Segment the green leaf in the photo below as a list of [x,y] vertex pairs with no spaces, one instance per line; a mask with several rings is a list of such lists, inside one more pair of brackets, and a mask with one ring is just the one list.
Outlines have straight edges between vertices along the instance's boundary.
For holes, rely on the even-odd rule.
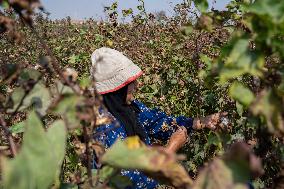
[[229,95],[235,100],[239,102],[245,106],[246,107],[247,107],[252,103],[255,98],[254,94],[252,93],[250,89],[249,89],[241,83],[236,81],[232,84],[232,85],[229,90]]
[[247,183],[250,178],[250,174],[253,172],[257,173],[257,171],[261,172],[262,170],[260,161],[250,152],[250,148],[245,144],[241,143],[237,143],[232,146],[230,151],[222,158],[216,158],[206,167],[200,172],[192,188],[195,189],[204,189],[202,188],[211,189],[226,189],[230,188],[241,189],[247,189]]
[[213,28],[213,19],[209,16],[204,14],[202,15],[198,18],[198,20],[196,26],[199,29],[205,30],[211,32],[212,32]]
[[[8,9],[9,8],[9,4],[8,1],[4,1],[6,0],[2,1],[2,2],[1,6],[5,9]],[[1,2],[1,1],[0,0],[0,2]]]
[[234,41],[233,39],[231,44],[226,48],[223,49],[223,53],[225,54],[225,57],[228,53],[229,55],[225,60],[225,64],[221,63],[220,78],[220,83],[223,84],[228,80],[231,79],[241,76],[245,74],[249,74],[255,76],[260,77],[263,75],[262,71],[265,61],[263,54],[256,52],[251,52],[248,48],[249,43],[248,39],[241,39]]
[[56,83],[50,88],[51,93],[53,96],[62,95],[73,95],[74,93],[74,91],[68,86],[62,84],[62,82],[58,81],[53,82]]
[[210,132],[208,136],[208,140],[207,138],[208,142],[208,145],[213,145],[218,146],[221,142],[220,138],[213,132]]
[[137,6],[137,9],[141,11],[143,11],[144,7],[142,5],[138,5],[140,6]]
[[191,185],[192,181],[183,167],[177,163],[175,157],[168,154],[161,150],[154,148],[150,148],[146,146],[140,142],[138,137],[130,137],[123,141],[119,140],[106,152],[102,158],[102,162],[115,168],[121,169],[132,170],[138,170],[143,172],[152,177],[177,187],[183,187]]
[[186,26],[182,28],[182,33],[187,36],[191,34],[193,31],[193,27],[190,25]]
[[103,168],[98,172],[99,171],[95,170],[96,171],[95,175],[96,177],[99,172],[99,177],[99,178],[101,182],[103,182],[118,172],[118,170],[112,167],[108,166],[103,166]]
[[85,76],[81,78],[79,82],[80,82],[80,86],[83,88],[87,88],[91,86],[92,81],[89,76]]
[[206,64],[206,70],[211,70],[212,66],[212,59],[207,56],[208,55],[200,54],[200,60],[204,63]]
[[63,117],[63,119],[67,122],[66,126],[67,125],[69,129],[74,129],[79,127],[80,125],[80,121],[77,117],[77,112],[76,107],[79,102],[80,102],[81,98],[76,95],[72,95],[68,94],[70,95],[64,95],[64,96],[61,101],[57,104],[57,106],[53,108],[53,112],[58,115]]
[[122,13],[124,17],[125,17],[133,13],[133,10],[131,8],[129,9],[122,10]]
[[206,0],[193,0],[196,7],[199,11],[203,13],[206,12],[209,6],[208,1]]
[[284,134],[284,122],[282,117],[283,113],[283,109],[282,108],[283,106],[281,98],[277,96],[277,94],[271,89],[267,90],[263,90],[257,98],[251,107],[251,111],[252,111],[254,115],[261,115],[265,117],[269,131],[276,134]]
[[79,55],[76,55],[74,54],[70,57],[69,58],[68,63],[72,64],[76,64],[74,63],[78,62],[79,58],[80,59]]
[[98,177],[100,182],[102,183],[107,182],[110,187],[111,185],[111,188],[118,189],[125,189],[126,187],[130,187],[133,185],[129,177],[121,175],[121,171],[120,170],[107,165],[105,165],[98,171],[97,169],[93,169],[93,175],[94,177]]
[[111,6],[111,10],[113,10],[117,9],[118,5],[118,2],[114,2]]
[[228,57],[226,62],[227,64],[232,63],[233,63],[242,56],[242,54],[246,53],[248,45],[249,45],[249,41],[246,39],[241,39],[239,40],[235,43],[233,48],[231,52],[230,51],[230,56]]
[[3,65],[2,65],[1,69],[2,69],[0,73],[1,73],[0,76],[0,80],[7,79],[11,77],[16,74],[18,69],[18,65],[16,64],[7,63]]
[[25,122],[23,121],[24,122],[20,122],[15,124],[10,127],[9,128],[10,132],[15,134],[19,133],[23,133],[24,131]]
[[[214,161],[199,174],[197,179],[194,185],[193,189],[204,189],[202,188],[211,189],[223,189],[232,188],[233,178],[232,170],[221,160],[219,159],[215,159]],[[247,189],[246,185],[244,184],[238,189]]]
[[256,0],[252,5],[248,6],[247,10],[258,15],[263,15],[261,16],[267,17],[275,23],[283,23],[284,21],[284,13],[283,15],[284,9],[284,2],[280,0]]
[[128,187],[132,187],[133,185],[129,177],[125,176],[123,176],[118,174],[116,175],[110,179],[109,183],[110,187],[111,187],[115,189],[124,189]]
[[[107,166],[103,166],[103,168],[99,171],[100,172],[96,171],[95,176],[98,176],[100,180],[102,183],[106,181],[108,181],[108,185],[115,189],[124,189],[127,187],[131,187],[132,185],[132,181],[128,178],[130,177],[122,176],[120,170],[106,165]],[[98,174],[100,175],[97,175]]]
[[244,111],[244,109],[243,105],[241,105],[237,100],[236,102],[237,114],[238,112],[239,116],[242,116]]
[[18,155],[14,159],[10,160],[4,159],[3,167],[3,184],[4,188],[15,189],[22,188],[20,189],[39,188],[49,188],[55,179],[59,172],[64,157],[65,149],[66,133],[63,121],[58,121],[51,125],[47,132],[44,131],[43,126],[41,122],[35,112],[31,112],[25,124],[25,131],[24,138],[21,150]]
[[277,92],[278,92],[280,96],[284,96],[284,76],[282,76],[282,79],[280,84],[277,88]]
[[104,36],[100,35],[101,34],[96,34],[95,37],[95,43],[98,43],[103,41],[104,40]]
[[[41,114],[41,115],[45,115],[48,108],[51,102],[51,97],[49,91],[42,82],[38,82],[33,88],[24,99],[24,100],[22,104],[19,109],[19,111],[25,110],[25,109],[31,107],[29,106],[33,106],[37,112]],[[8,110],[9,113],[14,112],[16,108],[17,108],[25,94],[25,90],[21,87],[19,87],[14,90],[11,96],[12,102],[13,100],[13,108]]]
[[69,183],[61,183],[60,188],[61,189],[78,189],[78,185],[73,184]]
[[33,79],[34,81],[38,80],[38,79],[41,75],[42,74],[38,71],[34,69],[28,68],[27,68],[23,70],[19,76],[19,82],[31,80],[29,79]]
[[54,163],[58,162],[57,163],[58,168],[61,164],[63,160],[64,154],[65,156],[66,136],[66,131],[64,122],[61,120],[57,120],[51,125],[47,131],[46,136],[48,140],[52,145],[49,146],[52,148],[51,153],[53,152],[53,163]]

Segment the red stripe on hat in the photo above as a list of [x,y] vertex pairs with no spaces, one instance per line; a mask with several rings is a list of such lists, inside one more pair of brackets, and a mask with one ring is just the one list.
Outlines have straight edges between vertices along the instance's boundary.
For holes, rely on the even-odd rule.
[[104,94],[116,91],[127,85],[138,78],[139,77],[143,74],[143,71],[140,72],[134,76],[130,77],[127,81],[115,88],[107,91],[101,92],[98,93],[100,94]]

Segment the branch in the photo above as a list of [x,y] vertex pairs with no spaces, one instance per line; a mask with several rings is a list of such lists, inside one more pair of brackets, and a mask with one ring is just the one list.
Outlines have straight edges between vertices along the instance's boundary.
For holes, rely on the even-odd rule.
[[93,186],[92,171],[91,157],[89,144],[90,142],[90,138],[88,134],[86,124],[84,127],[83,125],[83,130],[85,145],[86,149],[87,163],[87,172],[89,180],[89,183],[92,188]]
[[62,68],[61,70],[60,65],[56,58],[53,54],[51,50],[46,43],[39,35],[38,33],[32,25],[29,25],[29,26],[31,30],[36,36],[36,37],[39,41],[43,49],[46,50],[47,54],[49,55],[51,59],[51,63],[54,70],[59,76],[59,77],[63,83],[66,83],[77,95],[81,95],[82,93],[82,91],[80,87],[63,76],[62,72]]
[[[202,30],[199,35],[197,37],[195,41],[195,57],[193,58],[196,58],[198,70],[200,70],[200,59],[199,55],[200,51],[202,48],[199,48],[198,44],[200,43],[198,43],[200,36],[201,38],[202,32]],[[198,104],[198,111],[197,115],[198,119],[200,117],[201,109],[200,105],[202,104],[201,101],[201,82],[199,77],[197,77],[199,85],[198,84],[198,89],[197,93],[198,99],[197,98]]]
[[15,116],[15,115],[18,111],[21,106],[22,106],[25,99],[32,90],[37,83],[41,80],[42,76],[43,75],[40,75],[35,82],[34,82],[32,87],[28,90],[26,90],[24,96],[22,97],[20,102],[14,111],[11,115],[14,116]]
[[1,114],[0,116],[0,125],[3,129],[5,133],[5,134],[9,141],[9,145],[12,156],[13,156],[14,158],[17,153],[17,149],[14,141],[10,131],[7,126],[7,124]]

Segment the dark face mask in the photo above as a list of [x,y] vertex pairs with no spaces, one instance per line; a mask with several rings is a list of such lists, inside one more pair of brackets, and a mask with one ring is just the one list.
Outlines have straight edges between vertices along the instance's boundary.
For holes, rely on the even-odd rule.
[[114,92],[109,93],[105,94],[102,95],[104,103],[110,113],[118,120],[122,123],[125,129],[127,136],[132,136],[136,135],[140,137],[141,140],[145,142],[146,137],[146,133],[143,127],[139,124],[138,119],[139,110],[132,102],[130,105],[126,103],[126,101],[128,85]]

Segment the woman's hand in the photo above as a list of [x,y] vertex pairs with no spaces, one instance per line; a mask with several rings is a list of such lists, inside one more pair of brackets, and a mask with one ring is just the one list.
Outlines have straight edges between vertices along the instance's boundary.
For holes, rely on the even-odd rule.
[[201,118],[195,118],[193,122],[193,129],[198,130],[205,128],[209,128],[210,129],[215,130],[218,124],[220,124],[221,120],[221,118],[223,118],[227,116],[227,112],[223,112],[221,113],[217,113]]
[[166,151],[169,153],[176,153],[186,142],[188,137],[186,128],[184,127],[179,127],[179,128],[176,132],[175,131],[172,135],[169,140],[169,142],[167,146],[166,147]]

